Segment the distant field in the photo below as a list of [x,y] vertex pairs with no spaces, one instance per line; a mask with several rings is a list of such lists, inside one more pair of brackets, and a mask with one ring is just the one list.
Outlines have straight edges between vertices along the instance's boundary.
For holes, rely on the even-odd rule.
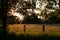
[[[34,35],[46,33],[48,34],[51,34],[56,35],[54,34],[60,35],[60,25],[45,25],[45,32],[42,31],[42,25],[40,24],[41,25],[37,24],[27,24],[25,25],[26,27],[26,32],[25,33],[31,34],[33,35],[36,34]],[[19,34],[24,33],[24,24],[14,24],[12,25],[8,25],[7,29],[8,31],[8,33],[14,33]]]

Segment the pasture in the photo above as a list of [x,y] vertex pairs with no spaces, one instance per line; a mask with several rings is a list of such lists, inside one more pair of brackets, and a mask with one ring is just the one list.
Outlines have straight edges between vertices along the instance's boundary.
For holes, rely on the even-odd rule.
[[[33,35],[37,35],[42,34],[40,35],[45,34],[57,35],[60,35],[60,25],[50,25],[46,24],[45,27],[45,29],[43,33],[43,29],[42,25],[44,24],[16,24],[11,25],[9,24],[7,28],[8,33],[13,33],[18,35],[23,34],[28,34]],[[25,33],[24,30],[24,25],[25,25]]]
[[[6,29],[8,34],[5,36],[5,37],[0,35],[0,39],[5,40],[60,40],[60,25],[49,25],[45,24],[45,30],[43,32],[43,25],[42,27],[43,24],[9,24]],[[23,26],[25,25],[25,27]],[[25,31],[24,32],[24,30],[25,30]]]

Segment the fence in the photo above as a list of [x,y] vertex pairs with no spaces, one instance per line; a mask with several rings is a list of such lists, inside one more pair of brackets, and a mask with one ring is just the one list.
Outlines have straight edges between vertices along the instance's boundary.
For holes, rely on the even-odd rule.
[[59,26],[53,25],[45,25],[33,24],[13,24],[15,25],[10,25],[6,28],[10,29],[7,31],[12,32],[16,32],[14,33],[18,32],[16,33],[23,33],[21,32],[26,33],[39,33],[44,32],[48,32],[57,33],[55,32],[60,33],[59,29],[60,31],[60,26],[58,25]]
[[[44,33],[45,29],[45,25],[42,25],[42,30]],[[24,34],[26,31],[26,25],[24,25]]]

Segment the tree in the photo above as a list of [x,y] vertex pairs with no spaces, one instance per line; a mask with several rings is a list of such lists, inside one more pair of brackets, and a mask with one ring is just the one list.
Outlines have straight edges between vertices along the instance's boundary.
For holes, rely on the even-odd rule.
[[47,21],[51,23],[60,23],[59,19],[60,20],[59,14],[60,16],[59,11],[55,11],[48,14],[48,20]]

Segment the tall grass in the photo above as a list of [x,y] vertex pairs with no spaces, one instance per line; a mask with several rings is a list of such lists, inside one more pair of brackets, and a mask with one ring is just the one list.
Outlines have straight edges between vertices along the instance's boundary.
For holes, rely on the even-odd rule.
[[[32,26],[32,25],[28,25],[26,26],[26,32],[24,33],[24,31],[23,30],[24,28],[23,28],[23,25],[20,25],[20,24],[18,25],[17,26],[16,25],[10,26],[11,28],[10,29],[12,33],[7,34],[6,37],[3,36],[1,37],[1,34],[0,37],[2,40],[60,40],[60,31],[59,31],[60,29],[59,28],[60,28],[59,26],[56,30],[55,26],[52,26],[52,27],[51,26],[48,26],[46,29],[45,32],[42,32],[41,28],[40,27],[43,27],[39,25],[37,26],[37,25]],[[15,32],[16,28],[18,28],[18,31],[17,32]],[[23,32],[21,34],[18,33]],[[59,30],[57,30],[58,28]],[[51,30],[48,30],[51,29]],[[15,26],[16,26],[16,27]],[[13,30],[14,29],[14,30]],[[20,30],[20,31],[19,31]]]
[[21,34],[17,36],[18,35],[12,34],[8,34],[5,39],[8,40],[60,40],[60,36],[54,35],[45,34],[41,35],[42,34],[36,35],[25,34]]

